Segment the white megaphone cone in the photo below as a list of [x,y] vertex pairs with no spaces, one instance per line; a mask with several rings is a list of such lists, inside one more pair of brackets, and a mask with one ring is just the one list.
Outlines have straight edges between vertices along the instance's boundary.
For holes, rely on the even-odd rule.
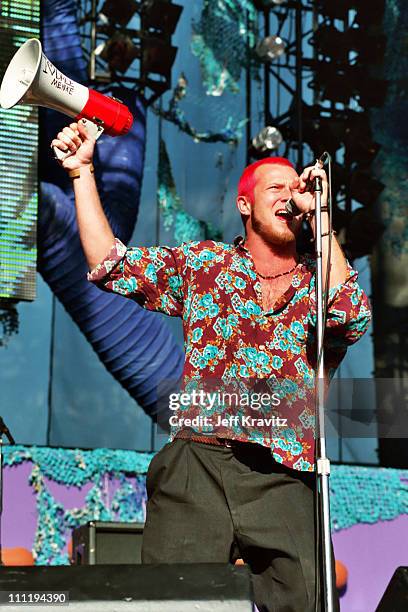
[[[133,122],[133,117],[128,108],[121,102],[82,85],[70,79],[55,67],[42,52],[41,42],[36,39],[28,39],[15,54],[7,68],[3,78],[0,90],[0,104],[2,108],[9,109],[18,104],[27,104],[37,106],[42,106],[59,111],[77,120],[86,119],[94,124],[94,129],[86,123],[87,129],[92,132],[96,139],[103,131],[112,136],[124,135],[128,132]],[[63,153],[60,158],[68,156]]]

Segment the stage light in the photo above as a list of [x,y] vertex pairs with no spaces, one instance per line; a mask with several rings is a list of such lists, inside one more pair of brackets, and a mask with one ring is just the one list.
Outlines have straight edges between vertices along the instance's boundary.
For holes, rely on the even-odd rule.
[[314,78],[309,83],[310,88],[317,92],[320,100],[329,100],[345,104],[348,104],[350,99],[353,95],[354,89],[350,75],[350,67],[341,67],[331,62],[321,62],[314,63]]
[[352,259],[370,254],[374,246],[381,236],[384,230],[384,226],[374,215],[372,211],[366,208],[359,208],[352,213],[347,226],[345,250],[347,255]]
[[127,71],[130,66],[135,59],[140,56],[140,51],[135,46],[132,40],[129,36],[119,32],[115,32],[111,38],[97,48],[94,52],[107,62],[111,71],[118,71],[123,73]]
[[[302,129],[303,139],[310,147],[316,155],[320,155],[322,151],[326,150],[333,154],[341,147],[343,137],[345,129],[345,122],[343,117],[336,118],[331,116],[331,118],[322,116],[322,108],[316,105],[311,106],[304,103],[302,105]],[[296,110],[296,105],[292,104],[290,110],[291,119],[290,124],[290,132],[292,141],[296,141],[298,137],[298,116]]]
[[364,26],[381,25],[383,20],[385,9],[385,0],[370,0],[370,2],[361,2],[361,1],[356,4],[356,13],[355,20],[360,26]]
[[108,19],[110,23],[116,23],[124,27],[130,20],[136,12],[138,8],[138,3],[134,0],[106,0],[100,12]]
[[271,61],[276,59],[284,54],[286,50],[286,44],[284,40],[279,36],[268,36],[258,42],[255,49],[258,56],[262,61]]
[[355,76],[356,78],[355,83],[356,97],[358,100],[360,105],[365,108],[380,107],[384,107],[388,89],[388,81],[385,80],[368,77],[366,72],[362,68]]
[[143,29],[147,29],[151,28],[159,30],[169,37],[174,32],[183,9],[181,5],[172,4],[167,0],[146,0],[142,6],[142,11]]
[[328,17],[333,20],[336,19],[344,22],[348,20],[350,11],[356,11],[355,19],[358,23],[366,25],[368,24],[381,23],[384,14],[385,6],[385,0],[370,0],[370,2],[363,2],[360,0],[317,0],[315,3],[315,9],[318,14]]
[[317,53],[345,62],[348,56],[349,50],[348,46],[345,41],[345,33],[339,31],[334,25],[321,25],[314,33],[309,42],[315,46]]
[[385,56],[387,39],[385,35],[379,34],[367,34],[361,35],[361,31],[354,28],[349,33],[350,46],[358,53],[358,59],[359,63],[370,64],[378,64],[383,62]]
[[345,0],[317,0],[315,9],[317,13],[328,17],[331,19],[337,19],[343,21],[347,19],[349,11],[355,7],[356,2]]
[[252,140],[252,144],[254,149],[259,153],[263,153],[267,151],[272,151],[278,148],[283,141],[282,133],[275,127],[269,126],[265,126]]
[[177,47],[174,47],[162,39],[153,37],[142,38],[141,45],[142,71],[146,73],[153,73],[158,74],[170,79],[171,69],[177,53]]
[[350,28],[344,31],[339,31],[334,25],[322,25],[312,36],[309,43],[314,44],[318,53],[329,57],[337,61],[344,62],[348,62],[349,55],[350,51],[355,51],[358,55],[358,61],[366,63],[377,63],[381,62],[384,56],[386,45],[386,37],[381,34],[368,33],[364,32],[359,28]]
[[347,156],[349,160],[363,166],[368,166],[373,162],[381,147],[379,144],[371,140],[358,139],[358,130],[355,131],[351,130],[347,130],[344,139],[344,143],[347,149]]
[[367,114],[350,111],[348,111],[346,116],[345,131],[343,139],[347,152],[347,159],[349,163],[356,163],[364,167],[368,167],[373,161],[381,147],[377,142],[373,141],[370,120]]
[[357,170],[352,173],[351,179],[350,190],[351,197],[365,206],[371,206],[378,198],[385,186],[383,183],[373,178],[368,170]]
[[116,32],[110,39],[98,46],[95,50],[95,54],[98,55],[107,62],[111,71],[125,73],[136,58],[141,58],[142,71],[146,74],[153,73],[161,75],[168,79],[170,78],[171,69],[177,53],[177,48],[172,46],[168,43],[160,38],[149,37],[141,38],[140,47],[135,45],[129,36],[120,32]]
[[361,106],[366,108],[383,106],[387,92],[388,82],[381,79],[376,79],[368,76],[365,69],[359,66],[350,66],[346,64],[337,64],[333,62],[316,62],[314,65],[314,72],[315,76],[313,80],[309,82],[309,87],[317,91],[321,100],[329,100],[347,105],[351,97],[358,100]]

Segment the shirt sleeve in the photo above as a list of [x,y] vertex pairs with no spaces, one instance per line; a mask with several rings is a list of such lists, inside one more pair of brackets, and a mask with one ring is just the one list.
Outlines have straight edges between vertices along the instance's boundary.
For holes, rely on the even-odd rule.
[[105,259],[88,273],[88,279],[101,289],[110,292],[117,293],[134,300],[146,309],[161,312],[170,316],[182,316],[184,293],[183,273],[185,266],[186,259],[185,252],[186,244],[176,248],[163,247],[147,247],[127,248],[119,239],[115,239],[115,243]]
[[[369,301],[367,296],[357,282],[358,273],[347,263],[347,275],[345,281],[329,290],[325,336],[325,345],[329,348],[342,352],[350,345],[356,342],[367,330],[371,320],[371,310]],[[309,322],[316,327],[315,275],[313,275],[310,286],[310,302]]]

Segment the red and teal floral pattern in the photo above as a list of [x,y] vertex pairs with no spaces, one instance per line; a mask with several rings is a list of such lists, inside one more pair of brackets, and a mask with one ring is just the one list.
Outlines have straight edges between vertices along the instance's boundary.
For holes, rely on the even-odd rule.
[[[171,440],[188,422],[191,431],[270,446],[274,459],[296,470],[309,471],[314,470],[314,442],[315,420],[314,413],[316,308],[314,295],[315,263],[313,257],[302,257],[294,273],[290,287],[275,304],[273,310],[264,313],[262,302],[262,290],[251,255],[241,240],[232,245],[211,241],[186,243],[174,248],[160,247],[126,248],[118,239],[106,258],[87,277],[102,289],[115,292],[135,300],[147,309],[182,318],[185,342],[184,391],[191,393],[202,385],[207,389],[244,392],[250,390],[277,391],[280,399],[279,407],[244,405],[239,401],[226,406],[224,402],[211,402],[211,406],[195,402],[180,406],[181,422],[171,426]],[[349,346],[357,341],[367,329],[371,317],[368,299],[357,283],[357,273],[349,266],[346,281],[329,291],[329,303],[325,337],[325,362],[327,378],[331,378]],[[270,418],[275,414],[282,419],[278,424]]]

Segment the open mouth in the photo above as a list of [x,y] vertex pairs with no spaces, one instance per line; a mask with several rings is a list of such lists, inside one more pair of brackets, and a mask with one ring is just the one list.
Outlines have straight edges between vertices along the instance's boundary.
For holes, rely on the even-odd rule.
[[293,219],[293,215],[286,210],[285,208],[280,208],[282,209],[278,209],[275,213],[275,217],[276,216],[285,221],[289,221]]

